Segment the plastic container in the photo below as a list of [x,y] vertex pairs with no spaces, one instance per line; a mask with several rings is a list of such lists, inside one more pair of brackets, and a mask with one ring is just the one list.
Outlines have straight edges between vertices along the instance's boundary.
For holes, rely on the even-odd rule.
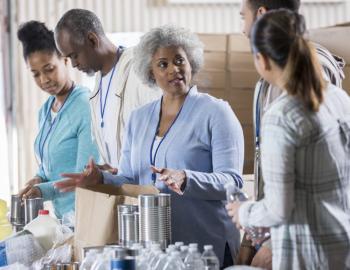
[[0,267],[10,265],[15,263],[19,263],[25,265],[31,265],[34,261],[39,259],[44,256],[45,252],[41,246],[32,234],[28,231],[24,230],[11,236],[0,242]]
[[[183,270],[187,269],[182,261],[180,257],[180,255],[179,251],[172,251],[169,256],[166,263],[165,264],[163,268],[163,270]],[[191,270],[196,270],[193,268],[191,268]],[[199,267],[198,270],[200,269]]]
[[197,270],[204,269],[204,264],[201,258],[201,254],[198,251],[195,245],[191,244],[189,246],[189,250],[188,254],[185,259],[184,263],[186,268],[186,270]]
[[39,210],[39,215],[24,227],[24,229],[30,231],[34,236],[40,244],[46,251],[52,248],[53,245],[56,238],[56,232],[58,228],[60,225],[58,220],[50,216],[48,210]]
[[7,214],[8,210],[7,205],[5,201],[0,199],[0,241],[4,239],[12,234],[12,227],[10,223],[7,218]]
[[204,252],[203,252],[201,257],[203,261],[205,266],[205,270],[219,270],[220,268],[220,264],[218,259],[213,249],[213,246],[211,245],[205,245],[204,248]]

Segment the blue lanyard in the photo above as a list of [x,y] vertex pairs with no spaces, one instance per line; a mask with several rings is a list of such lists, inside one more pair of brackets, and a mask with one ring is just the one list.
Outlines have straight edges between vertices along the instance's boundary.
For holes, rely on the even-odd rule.
[[55,100],[55,97],[50,104],[49,109],[45,117],[42,127],[43,130],[42,131],[40,134],[39,141],[39,155],[41,163],[41,165],[43,169],[44,170],[43,166],[42,166],[44,154],[44,147],[46,142],[58,117],[58,114],[63,108],[70,95],[75,87],[75,86],[74,82],[72,86],[70,89],[68,94],[59,110],[58,109],[57,115],[54,120],[50,123],[50,126],[48,131],[43,141],[42,143],[42,141],[45,125],[51,110],[53,104]]
[[[164,135],[157,147],[153,158],[152,159],[152,154],[155,141],[157,135],[159,131],[160,124],[162,112],[162,108],[163,96],[161,97],[160,108],[159,118],[158,122],[154,137],[151,145],[150,152],[150,162],[152,166],[155,166],[156,157],[159,149],[162,143],[166,137],[170,130],[173,126],[177,120],[182,110],[183,106],[183,104],[181,107],[172,123]],[[156,178],[156,173],[152,173],[152,178],[153,184],[155,184]]]
[[262,87],[260,87],[259,90],[257,97],[256,103],[256,107],[255,114],[256,112],[255,119],[255,143],[256,148],[259,148],[260,144],[260,96],[262,89]]
[[[112,72],[109,81],[105,98],[102,106],[102,92],[103,91],[102,86],[102,81],[103,77],[101,76],[100,82],[99,85],[100,97],[100,107],[101,123],[100,125],[102,129],[104,126],[104,119],[103,121],[106,106],[108,94],[110,89],[111,82],[114,75],[115,70],[116,66],[116,64],[115,64],[112,70]],[[120,47],[118,47],[117,52],[117,56],[119,60],[118,54]]]

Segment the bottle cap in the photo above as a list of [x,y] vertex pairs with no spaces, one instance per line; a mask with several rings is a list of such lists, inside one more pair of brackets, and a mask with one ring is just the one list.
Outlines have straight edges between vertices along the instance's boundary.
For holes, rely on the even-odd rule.
[[42,209],[40,210],[39,210],[38,214],[41,215],[49,215],[49,210],[46,210]]
[[213,246],[211,245],[205,245],[204,248],[204,250],[209,250],[213,249]]

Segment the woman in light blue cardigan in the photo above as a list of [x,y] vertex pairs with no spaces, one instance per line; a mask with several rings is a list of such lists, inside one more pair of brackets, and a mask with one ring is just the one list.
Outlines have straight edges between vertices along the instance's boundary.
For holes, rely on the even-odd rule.
[[[164,91],[161,99],[141,107],[132,113],[125,131],[120,165],[117,176],[98,171],[91,161],[85,174],[65,174],[71,179],[55,185],[61,188],[69,188],[77,182],[87,185],[98,182],[120,185],[126,183],[145,185],[154,184],[161,192],[171,193],[172,213],[172,241],[197,242],[200,248],[207,244],[212,244],[222,266],[230,265],[239,245],[240,235],[229,218],[225,209],[225,183],[234,182],[238,187],[242,187],[242,172],[244,152],[243,135],[241,125],[228,104],[207,94],[199,93],[196,86],[190,86],[192,76],[197,73],[202,64],[203,54],[202,46],[197,36],[182,28],[162,27],[151,31],[144,36],[135,50],[135,67],[144,82],[152,86],[156,84]],[[224,262],[225,253],[230,262]]]
[[44,24],[36,21],[31,21],[21,26],[18,32],[18,37],[23,45],[23,54],[37,84],[41,89],[51,95],[40,109],[39,116],[39,132],[35,141],[34,149],[39,165],[39,169],[35,177],[28,181],[25,187],[19,194],[25,198],[32,197],[41,197],[45,200],[52,200],[56,215],[59,219],[64,214],[74,209],[74,193],[61,193],[53,187],[52,183],[61,178],[60,173],[67,171],[81,171],[90,156],[98,157],[97,149],[92,140],[90,128],[91,124],[89,102],[89,89],[79,86],[75,86],[68,73],[67,59],[61,57],[56,48],[52,31],[48,30]]

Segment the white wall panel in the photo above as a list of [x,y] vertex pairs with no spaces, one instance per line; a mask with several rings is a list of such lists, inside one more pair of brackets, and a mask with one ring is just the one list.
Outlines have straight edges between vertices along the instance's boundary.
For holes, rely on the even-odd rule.
[[[34,19],[46,22],[52,29],[62,14],[70,8],[84,8],[92,10],[101,18],[106,32],[114,32],[147,31],[153,27],[169,23],[185,26],[196,32],[221,33],[236,32],[240,31],[239,1],[232,3],[222,3],[218,0],[215,4],[170,4],[165,0],[45,0],[12,0],[16,5],[16,29],[19,23]],[[16,109],[17,115],[19,163],[19,181],[23,182],[33,175],[36,169],[36,165],[33,152],[33,143],[37,128],[37,111],[46,97],[36,86],[30,73],[27,69],[22,57],[22,50],[17,42],[17,54],[14,60],[17,64],[18,68],[16,75]],[[319,3],[315,1],[303,4],[301,11],[306,17],[308,27],[313,28],[330,25],[350,20],[350,7],[349,0],[332,2],[332,0]],[[74,72],[75,77],[79,80],[78,72]]]

